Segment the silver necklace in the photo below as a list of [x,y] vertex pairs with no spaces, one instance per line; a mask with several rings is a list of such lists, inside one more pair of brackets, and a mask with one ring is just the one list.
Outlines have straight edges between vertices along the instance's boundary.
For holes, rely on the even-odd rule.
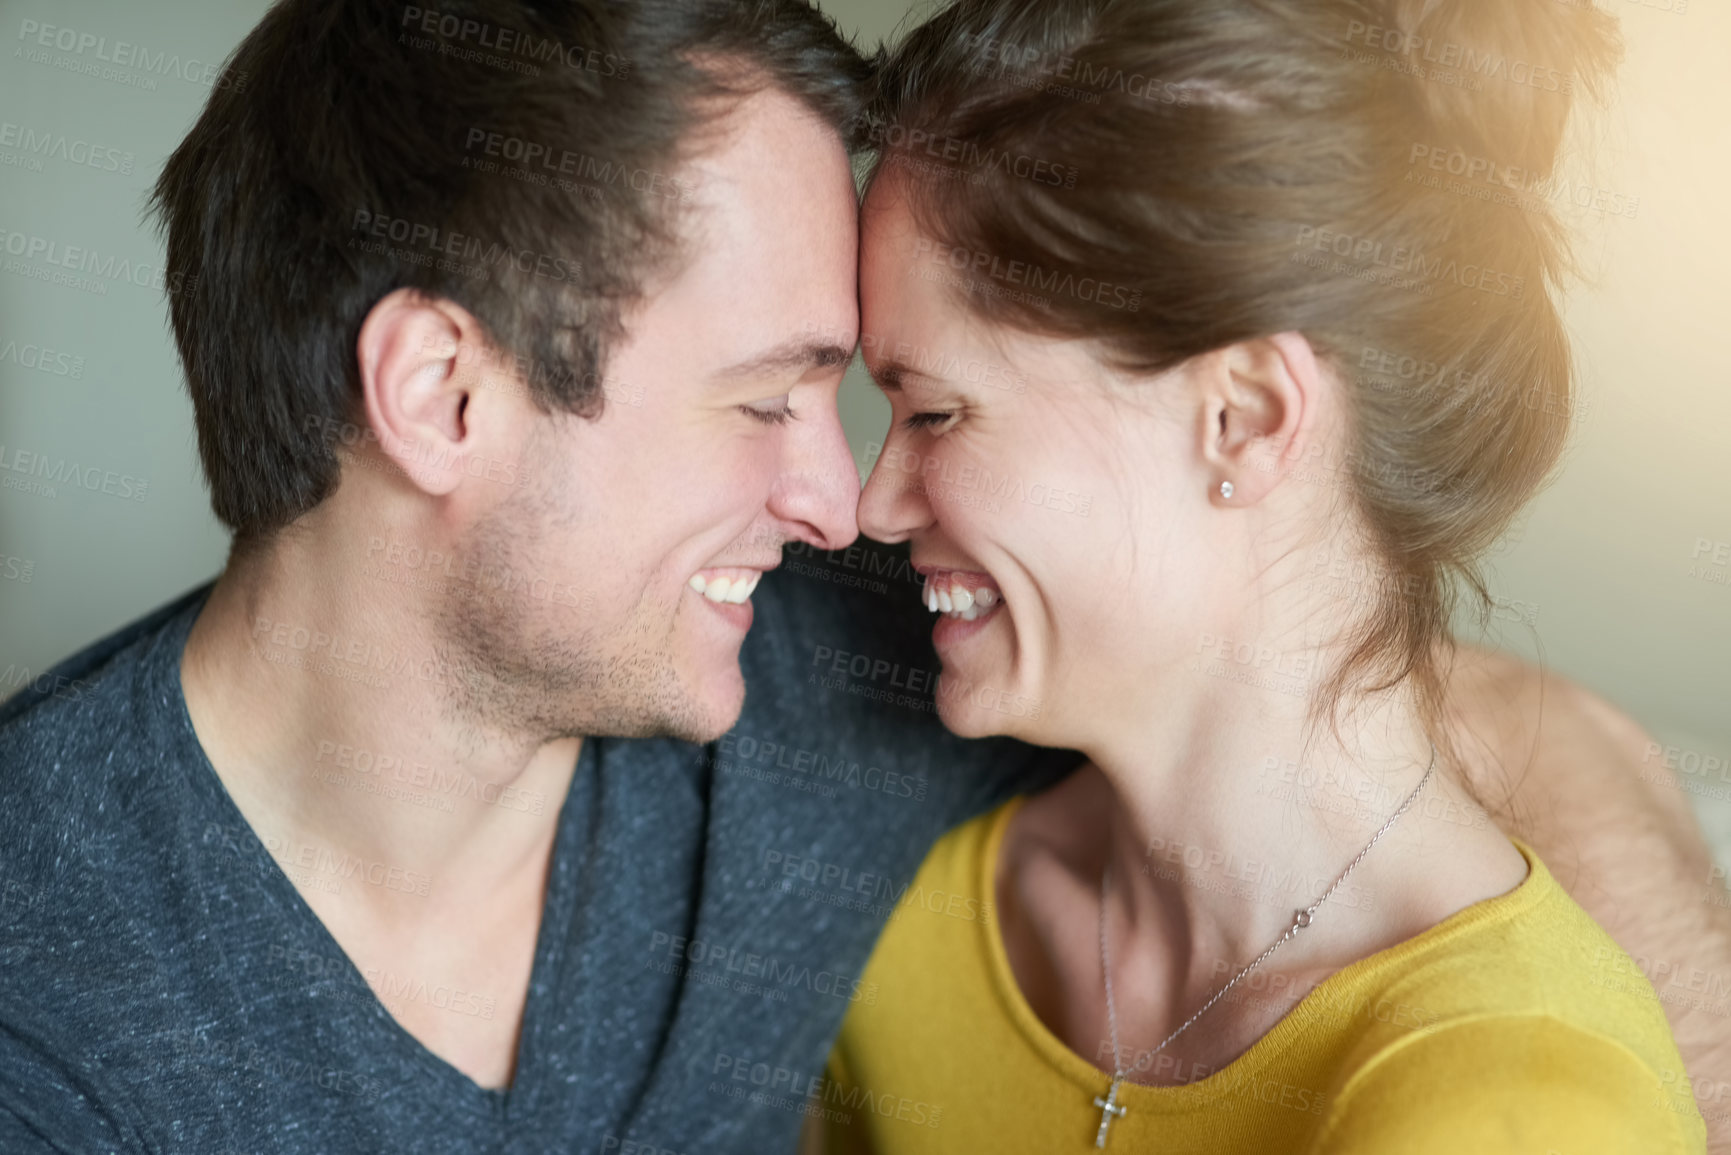
[[1198,1010],[1159,1044],[1127,1068],[1121,1063],[1105,916],[1110,860],[1102,873],[1099,927],[1100,947],[1114,1068],[1108,1091],[1104,1098],[1095,1095],[1092,1103],[1102,1111],[1095,1143],[1097,1150],[1105,1147],[1111,1123],[1126,1116],[1128,1108],[1116,1102],[1120,1087],[1129,1075],[1142,1070],[1173,1041],[1199,1019],[1243,979],[1301,930],[1310,926],[1316,913],[1363,860],[1379,840],[1411,806],[1434,772],[1436,753],[1433,743],[1430,762],[1419,783],[1328,889],[1308,907],[1295,911],[1292,923],[1270,947],[1236,974]]

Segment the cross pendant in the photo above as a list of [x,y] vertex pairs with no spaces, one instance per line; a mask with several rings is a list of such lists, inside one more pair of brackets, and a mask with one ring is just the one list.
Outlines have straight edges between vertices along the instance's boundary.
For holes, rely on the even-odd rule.
[[1106,1098],[1094,1097],[1093,1103],[1103,1111],[1096,1137],[1095,1147],[1100,1150],[1105,1147],[1111,1122],[1116,1118],[1123,1118],[1127,1113],[1127,1107],[1116,1104],[1116,1098],[1122,1081],[1114,1076]]

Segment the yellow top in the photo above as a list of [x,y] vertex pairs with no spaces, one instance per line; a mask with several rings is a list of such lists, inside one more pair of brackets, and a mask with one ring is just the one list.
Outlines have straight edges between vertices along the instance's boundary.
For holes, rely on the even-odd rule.
[[[1530,873],[1513,891],[1466,908],[1410,940],[1349,965],[1318,984],[1274,1028],[1229,1065],[1180,1086],[1122,1085],[1106,1151],[1208,1155],[1284,1153],[1375,1155],[1664,1155],[1705,1151],[1705,1129],[1656,994],[1632,960],[1567,896],[1529,846],[1516,842]],[[879,942],[862,978],[878,998],[851,1007],[835,1047],[821,1101],[827,1153],[1083,1153],[1093,1149],[1109,1077],[1065,1046],[1036,1016],[1017,987],[991,909],[998,848],[1020,798],[949,833],[933,848]]]

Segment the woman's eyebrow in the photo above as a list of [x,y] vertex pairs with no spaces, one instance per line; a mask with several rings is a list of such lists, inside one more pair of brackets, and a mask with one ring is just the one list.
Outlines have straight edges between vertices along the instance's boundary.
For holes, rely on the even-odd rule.
[[876,384],[886,393],[902,391],[904,381],[910,378],[916,378],[920,383],[937,384],[938,380],[922,370],[915,368],[900,360],[891,359],[874,368],[867,367],[870,375]]

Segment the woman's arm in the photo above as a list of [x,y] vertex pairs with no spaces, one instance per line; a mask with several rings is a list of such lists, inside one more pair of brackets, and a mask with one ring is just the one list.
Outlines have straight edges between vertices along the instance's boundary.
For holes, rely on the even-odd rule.
[[1449,687],[1462,747],[1476,791],[1501,828],[1531,844],[1572,897],[1637,961],[1658,992],[1708,1128],[1710,1152],[1731,1155],[1731,904],[1677,777],[1650,753],[1656,745],[1640,725],[1603,700],[1566,680],[1504,655],[1463,646]]

